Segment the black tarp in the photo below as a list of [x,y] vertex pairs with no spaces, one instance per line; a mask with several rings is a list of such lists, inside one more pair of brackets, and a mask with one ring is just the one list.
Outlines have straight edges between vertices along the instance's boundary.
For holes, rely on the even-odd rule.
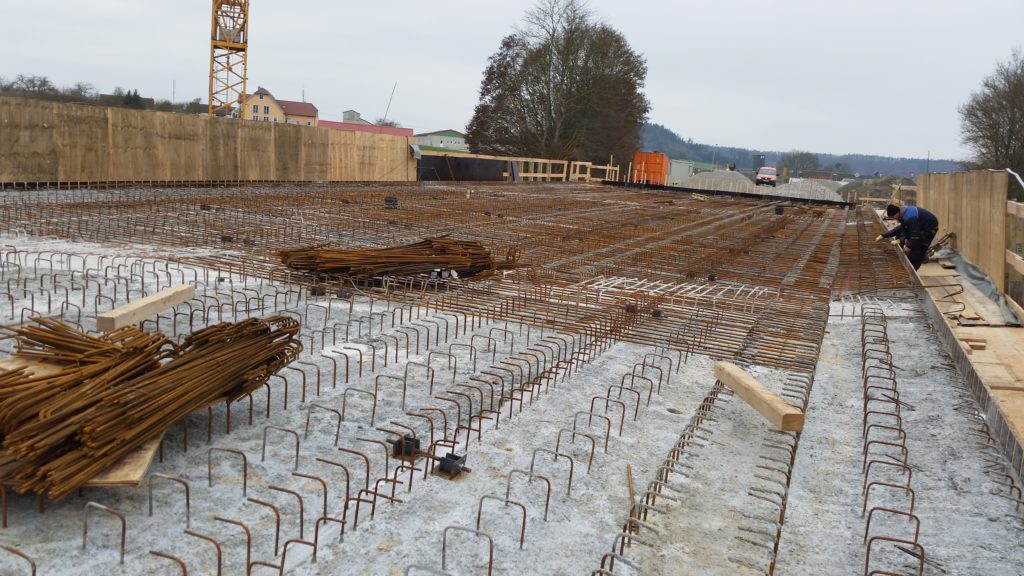
[[468,158],[465,157],[424,155],[418,162],[418,171],[419,179],[425,181],[503,181],[504,160]]

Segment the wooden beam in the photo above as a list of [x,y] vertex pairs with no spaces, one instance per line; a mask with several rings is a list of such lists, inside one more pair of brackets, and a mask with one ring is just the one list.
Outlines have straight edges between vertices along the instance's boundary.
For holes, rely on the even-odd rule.
[[135,324],[153,316],[166,309],[189,300],[195,296],[195,286],[190,284],[184,284],[170,287],[155,294],[98,315],[96,321],[98,330],[106,332],[112,331],[125,326]]
[[715,377],[735,392],[777,428],[784,431],[802,432],[804,420],[804,415],[802,411],[788,403],[753,377],[734,364],[726,362],[716,362],[714,369]]
[[1024,275],[1024,258],[1011,251],[1007,249],[1005,253],[1006,262],[1020,274]]
[[1009,295],[1005,295],[1005,302],[1018,319],[1018,321],[1024,324],[1024,309]]

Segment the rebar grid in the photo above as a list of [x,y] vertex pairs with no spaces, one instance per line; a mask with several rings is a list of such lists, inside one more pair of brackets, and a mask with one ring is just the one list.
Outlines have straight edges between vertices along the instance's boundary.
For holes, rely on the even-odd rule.
[[[17,242],[2,249],[0,264],[12,322],[33,315],[55,315],[85,323],[81,308],[98,312],[135,295],[148,281],[196,283],[197,298],[154,321],[152,327],[177,330],[187,317],[190,332],[217,321],[283,313],[302,322],[300,337],[308,354],[331,353],[334,385],[393,361],[434,348],[423,369],[438,402],[406,412],[431,423],[426,452],[481,440],[484,420],[512,418],[578,366],[620,341],[654,346],[655,354],[679,362],[696,353],[802,372],[813,369],[834,276],[840,260],[839,244],[849,230],[843,210],[793,208],[781,216],[768,203],[728,198],[706,200],[669,194],[578,186],[398,186],[267,186],[229,189],[22,191],[0,193],[0,229],[10,233],[151,246],[144,256],[112,258],[27,250]],[[523,267],[479,282],[410,276],[357,281],[341,277],[305,275],[283,268],[274,257],[275,250],[315,245],[382,247],[442,234],[480,242],[497,254],[516,249]],[[412,486],[413,468],[383,461],[383,474],[370,486],[381,464],[376,447],[354,444],[367,452],[339,448],[366,461],[345,460],[345,502],[340,518],[320,518],[353,530],[380,501],[400,502],[396,484]],[[608,429],[578,432],[575,423],[563,442],[590,448],[590,461],[598,440],[607,443],[614,415],[639,414],[642,396],[651,397],[656,369],[645,361],[642,369],[604,395],[604,414],[591,403],[588,421],[608,419]],[[401,392],[403,404],[409,373],[348,389],[338,421],[367,418],[373,426],[379,399]],[[298,362],[266,387],[268,417],[271,394],[283,391],[284,411],[301,375],[303,401],[315,381],[320,396],[320,368]],[[455,382],[457,365],[469,361],[475,366],[471,386]],[[461,334],[491,341],[469,344],[469,359],[452,349]],[[491,366],[476,370],[479,355],[491,355]]]

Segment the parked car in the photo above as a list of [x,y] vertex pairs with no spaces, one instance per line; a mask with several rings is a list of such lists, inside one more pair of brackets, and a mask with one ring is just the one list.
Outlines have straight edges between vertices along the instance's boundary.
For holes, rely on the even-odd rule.
[[777,181],[777,168],[765,166],[758,169],[755,179],[755,185],[769,185],[775,188]]

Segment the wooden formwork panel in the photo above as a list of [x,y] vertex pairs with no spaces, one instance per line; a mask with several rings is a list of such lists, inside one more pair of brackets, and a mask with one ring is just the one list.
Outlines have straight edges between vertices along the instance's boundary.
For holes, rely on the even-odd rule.
[[1006,249],[1007,245],[1006,230],[1008,177],[1007,172],[973,171],[948,174],[931,174],[922,176],[918,185],[918,205],[934,213],[940,222],[940,234],[944,231],[956,232],[956,248],[969,260],[989,275],[1000,291],[1005,291]]
[[363,181],[413,181],[416,175],[416,164],[410,153],[408,137],[212,117],[59,103],[7,97],[0,99],[0,123],[5,138],[0,139],[0,182],[170,181],[252,181],[256,180],[299,181],[334,180]]
[[50,103],[18,98],[0,98],[0,127],[4,133],[0,141],[0,181],[46,181],[54,178],[58,169],[58,159],[54,151],[57,147],[58,133],[55,109]]
[[111,152],[109,138],[109,109],[102,107],[57,107],[55,111],[57,130],[56,147],[60,150],[65,150],[69,153],[53,155],[58,161],[57,180],[69,180],[73,178],[80,180],[103,180],[110,171]]

